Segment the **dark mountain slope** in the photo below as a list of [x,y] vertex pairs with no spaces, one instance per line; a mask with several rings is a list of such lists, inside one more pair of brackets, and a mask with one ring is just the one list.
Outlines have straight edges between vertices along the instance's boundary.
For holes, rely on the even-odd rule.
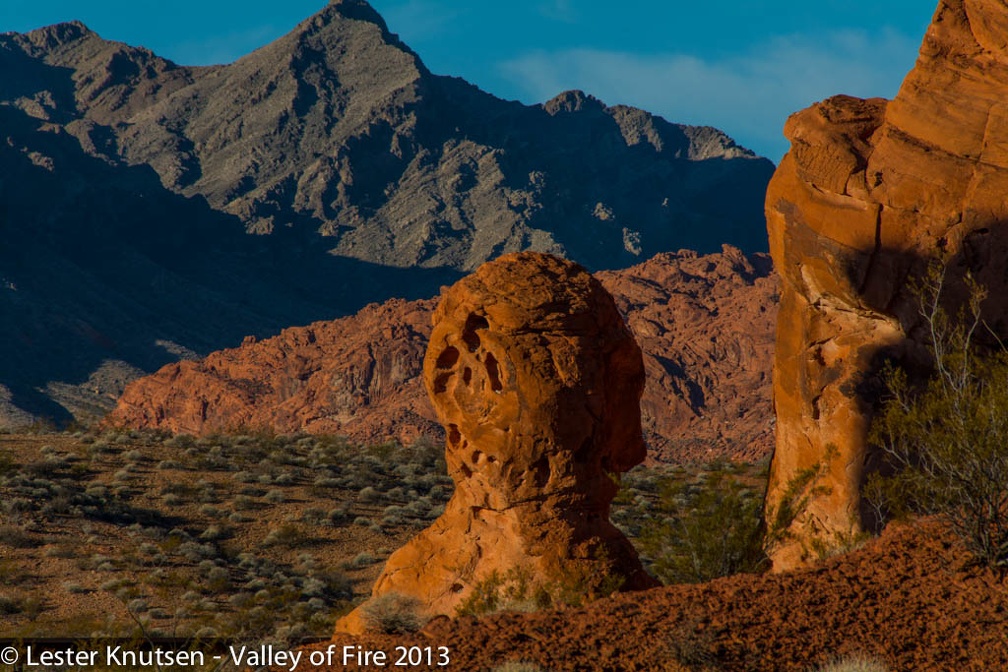
[[105,40],[78,23],[60,24],[24,34],[0,34],[0,224],[2,228],[0,308],[0,415],[16,416],[15,407],[56,417],[107,405],[126,379],[184,354],[235,345],[244,334],[266,335],[284,326],[344,315],[373,300],[434,295],[439,285],[503,252],[530,248],[565,254],[593,268],[622,268],[661,251],[685,247],[712,251],[728,241],[748,251],[765,248],[761,197],[772,167],[714,129],[679,126],[630,107],[608,107],[580,92],[568,92],[539,107],[502,101],[460,80],[432,75],[364,1],[333,2],[286,36],[230,65],[192,68],[177,65],[146,50]]

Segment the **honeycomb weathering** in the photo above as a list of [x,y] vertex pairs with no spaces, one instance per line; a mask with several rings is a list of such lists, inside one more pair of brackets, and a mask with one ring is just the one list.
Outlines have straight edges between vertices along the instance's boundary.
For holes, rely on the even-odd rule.
[[[493,576],[521,574],[545,589],[578,584],[589,595],[615,580],[626,590],[655,585],[642,568],[631,545],[607,518],[616,486],[610,474],[625,471],[645,459],[639,404],[644,382],[643,356],[607,291],[580,266],[548,255],[521,252],[492,261],[445,291],[433,317],[434,325],[424,365],[424,380],[435,409],[446,430],[446,463],[457,488],[443,515],[411,542],[391,556],[373,590],[373,597],[392,592],[417,596],[428,613],[452,615],[477,584]],[[357,611],[339,623],[338,628],[357,632],[364,626]]]

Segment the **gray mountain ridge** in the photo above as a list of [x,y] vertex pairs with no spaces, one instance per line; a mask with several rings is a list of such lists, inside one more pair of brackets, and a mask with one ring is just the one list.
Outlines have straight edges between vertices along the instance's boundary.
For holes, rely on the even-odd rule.
[[141,48],[104,40],[76,21],[0,38],[0,337],[0,423],[39,415],[61,420],[103,412],[128,379],[179,357],[237,344],[245,334],[264,336],[287,326],[347,314],[372,301],[435,295],[439,286],[503,253],[531,248],[565,255],[593,269],[626,267],[662,251],[689,248],[709,252],[728,242],[750,252],[766,249],[761,199],[773,167],[713,128],[676,125],[632,107],[606,105],[582,92],[566,92],[538,107],[500,100],[457,78],[433,75],[363,0],[334,1],[286,36],[226,66],[182,67]]

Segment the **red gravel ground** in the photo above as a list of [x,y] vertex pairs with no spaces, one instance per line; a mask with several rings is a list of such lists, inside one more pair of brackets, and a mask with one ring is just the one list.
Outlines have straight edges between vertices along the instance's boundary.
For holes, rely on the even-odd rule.
[[[827,560],[815,568],[780,575],[736,576],[698,585],[671,586],[634,594],[622,594],[579,609],[531,614],[502,613],[479,619],[440,620],[429,624],[422,634],[409,637],[336,638],[337,649],[346,644],[390,652],[389,668],[393,668],[395,646],[448,646],[451,662],[446,668],[397,668],[404,669],[490,670],[507,661],[532,661],[547,670],[643,670],[804,671],[844,655],[862,654],[883,660],[891,670],[1008,671],[1008,586],[992,571],[969,566],[962,546],[934,522],[894,526],[859,550]],[[318,669],[376,669],[339,663]]]

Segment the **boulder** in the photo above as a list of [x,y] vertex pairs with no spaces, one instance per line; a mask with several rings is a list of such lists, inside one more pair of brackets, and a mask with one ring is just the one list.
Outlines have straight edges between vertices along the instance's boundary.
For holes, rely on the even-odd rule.
[[882,360],[895,357],[919,366],[926,364],[928,337],[912,286],[929,265],[940,259],[946,267],[944,300],[951,308],[962,304],[966,290],[962,280],[967,272],[990,290],[991,298],[984,306],[985,319],[995,332],[1006,333],[1005,266],[1008,238],[1002,223],[1008,219],[1008,45],[1008,16],[1003,3],[992,0],[941,0],[924,40],[918,61],[893,101],[836,96],[791,116],[784,129],[792,144],[769,185],[766,206],[772,258],[782,281],[774,370],[774,396],[778,430],[766,506],[770,521],[786,500],[810,499],[790,526],[791,534],[770,553],[777,569],[791,568],[813,558],[812,548],[828,548],[861,531],[868,522],[859,493],[872,457],[867,438],[872,413],[880,395],[872,380]]
[[[372,592],[372,600],[391,593],[416,597],[426,615],[454,615],[475,590],[498,582],[522,584],[526,598],[559,601],[597,596],[616,588],[632,591],[657,584],[643,569],[630,542],[608,521],[610,504],[617,491],[615,476],[642,462],[646,452],[641,431],[640,400],[645,378],[641,352],[606,289],[579,265],[548,255],[528,252],[508,255],[489,263],[443,292],[424,362],[424,383],[446,433],[446,463],[456,486],[441,518],[390,557]],[[337,623],[338,631],[361,632],[365,627],[366,604]]]

